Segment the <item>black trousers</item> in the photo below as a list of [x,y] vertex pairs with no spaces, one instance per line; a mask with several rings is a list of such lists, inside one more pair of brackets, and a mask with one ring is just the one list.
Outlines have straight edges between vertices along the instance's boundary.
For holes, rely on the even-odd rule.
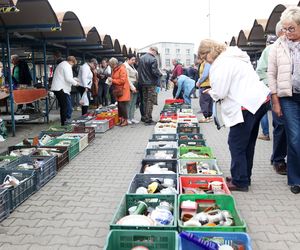
[[105,83],[100,83],[99,81],[98,90],[98,99],[100,104],[104,106],[108,106],[108,97],[109,85],[108,85]]
[[58,101],[60,108],[60,113],[61,125],[64,126],[67,118],[67,99],[65,93],[64,94],[63,90],[59,90],[61,91],[53,91]]
[[125,101],[122,102],[118,101],[118,114],[119,118],[123,118],[127,120],[128,118],[128,113],[127,109],[128,105],[129,102]]
[[[82,97],[83,93],[85,92],[85,88],[81,86],[78,86],[77,88],[79,92],[81,97]],[[82,115],[85,115],[88,111],[88,106],[84,106],[80,107],[82,108]]]

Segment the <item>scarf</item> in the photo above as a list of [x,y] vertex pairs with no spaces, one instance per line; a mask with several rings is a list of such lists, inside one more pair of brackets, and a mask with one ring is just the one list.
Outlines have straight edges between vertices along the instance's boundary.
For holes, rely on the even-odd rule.
[[288,40],[287,43],[288,47],[290,51],[291,58],[292,64],[292,81],[293,93],[300,93],[300,42],[295,42]]

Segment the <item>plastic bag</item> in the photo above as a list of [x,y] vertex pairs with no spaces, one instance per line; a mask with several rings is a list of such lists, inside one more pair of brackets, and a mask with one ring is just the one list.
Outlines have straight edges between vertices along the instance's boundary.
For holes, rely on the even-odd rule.
[[0,142],[3,141],[5,141],[6,140],[8,135],[7,130],[7,129],[3,120],[1,118],[0,120]]
[[87,92],[84,92],[79,102],[81,104],[79,105],[85,106],[89,106],[89,101],[88,97]]

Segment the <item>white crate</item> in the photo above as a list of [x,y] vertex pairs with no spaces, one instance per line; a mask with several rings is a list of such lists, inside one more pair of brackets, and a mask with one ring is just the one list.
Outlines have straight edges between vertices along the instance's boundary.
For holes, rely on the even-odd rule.
[[157,149],[160,148],[160,149],[167,148],[178,148],[178,143],[174,141],[152,141],[148,142],[146,149],[147,148]]
[[62,138],[67,139],[67,138],[71,139],[75,139],[79,137],[80,138],[79,141],[79,152],[80,152],[88,146],[88,133],[66,133],[56,138]]
[[98,133],[103,133],[107,131],[108,129],[109,131],[109,121],[107,120],[93,120],[88,122],[87,121],[86,126],[90,127],[94,127],[95,128],[95,132]]

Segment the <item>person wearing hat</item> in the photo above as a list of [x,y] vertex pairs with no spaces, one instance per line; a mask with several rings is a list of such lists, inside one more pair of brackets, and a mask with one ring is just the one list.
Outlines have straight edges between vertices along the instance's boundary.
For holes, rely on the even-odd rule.
[[[271,157],[271,163],[276,173],[282,175],[286,175],[287,171],[287,166],[285,160],[287,153],[287,143],[285,130],[284,125],[284,121],[282,117],[278,117],[274,112],[272,112],[273,126],[273,151]],[[268,62],[269,52],[274,42],[284,33],[281,31],[282,25],[278,22],[275,30],[277,35],[268,35],[266,42],[266,47],[263,51],[257,65],[256,71],[260,78],[267,86],[269,85],[267,76],[268,66]],[[266,114],[261,120],[262,134],[257,138],[263,140],[270,140],[269,133],[269,128],[268,115]]]
[[156,88],[159,82],[159,80],[162,74],[158,68],[157,60],[155,57],[158,53],[158,47],[151,46],[146,54],[141,57],[139,61],[138,74],[139,84],[141,85],[143,98],[144,108],[144,117],[140,118],[144,123],[145,121],[145,125],[152,125],[153,123],[152,117],[153,105],[157,102],[157,97]]

